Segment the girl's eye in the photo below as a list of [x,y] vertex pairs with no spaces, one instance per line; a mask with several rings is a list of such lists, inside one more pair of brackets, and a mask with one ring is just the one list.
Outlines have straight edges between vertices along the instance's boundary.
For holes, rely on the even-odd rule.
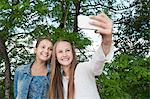
[[50,47],[49,46],[48,50],[52,51],[52,48]]
[[50,48],[50,51],[52,51],[52,48]]
[[68,50],[70,49],[66,50],[68,52],[71,50]]
[[64,51],[58,51],[58,53],[62,53]]

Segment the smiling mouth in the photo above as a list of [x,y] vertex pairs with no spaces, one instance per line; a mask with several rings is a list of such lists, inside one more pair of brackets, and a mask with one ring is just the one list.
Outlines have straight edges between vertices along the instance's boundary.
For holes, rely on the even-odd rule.
[[68,61],[69,59],[70,58],[67,58],[63,59],[60,60],[64,61]]
[[42,55],[43,57],[48,58],[50,56],[48,55]]

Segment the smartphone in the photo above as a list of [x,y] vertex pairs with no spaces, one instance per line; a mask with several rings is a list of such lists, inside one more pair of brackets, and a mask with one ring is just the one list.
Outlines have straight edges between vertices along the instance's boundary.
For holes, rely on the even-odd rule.
[[99,28],[95,26],[90,24],[89,22],[93,20],[89,18],[89,16],[82,15],[78,15],[77,19],[78,17],[78,27],[82,29],[96,30]]

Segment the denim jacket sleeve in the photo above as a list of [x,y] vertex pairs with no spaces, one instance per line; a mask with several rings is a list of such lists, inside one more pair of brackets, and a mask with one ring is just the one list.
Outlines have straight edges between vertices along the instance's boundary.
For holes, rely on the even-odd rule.
[[18,80],[18,77],[19,73],[18,69],[16,69],[14,77],[14,98],[16,99],[18,93],[17,90],[18,82],[17,84]]

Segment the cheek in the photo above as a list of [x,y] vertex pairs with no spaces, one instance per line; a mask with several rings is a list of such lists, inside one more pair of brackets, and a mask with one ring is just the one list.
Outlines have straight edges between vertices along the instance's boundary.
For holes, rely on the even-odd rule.
[[61,64],[61,59],[58,57],[56,57],[57,62]]
[[73,53],[71,52],[70,51],[70,56],[73,57]]
[[56,59],[59,60],[60,58],[60,54],[56,54]]
[[50,51],[50,55],[52,55],[52,51]]
[[51,59],[52,55],[52,52],[49,52],[49,56]]
[[71,61],[73,61],[73,54],[71,52],[70,55]]

